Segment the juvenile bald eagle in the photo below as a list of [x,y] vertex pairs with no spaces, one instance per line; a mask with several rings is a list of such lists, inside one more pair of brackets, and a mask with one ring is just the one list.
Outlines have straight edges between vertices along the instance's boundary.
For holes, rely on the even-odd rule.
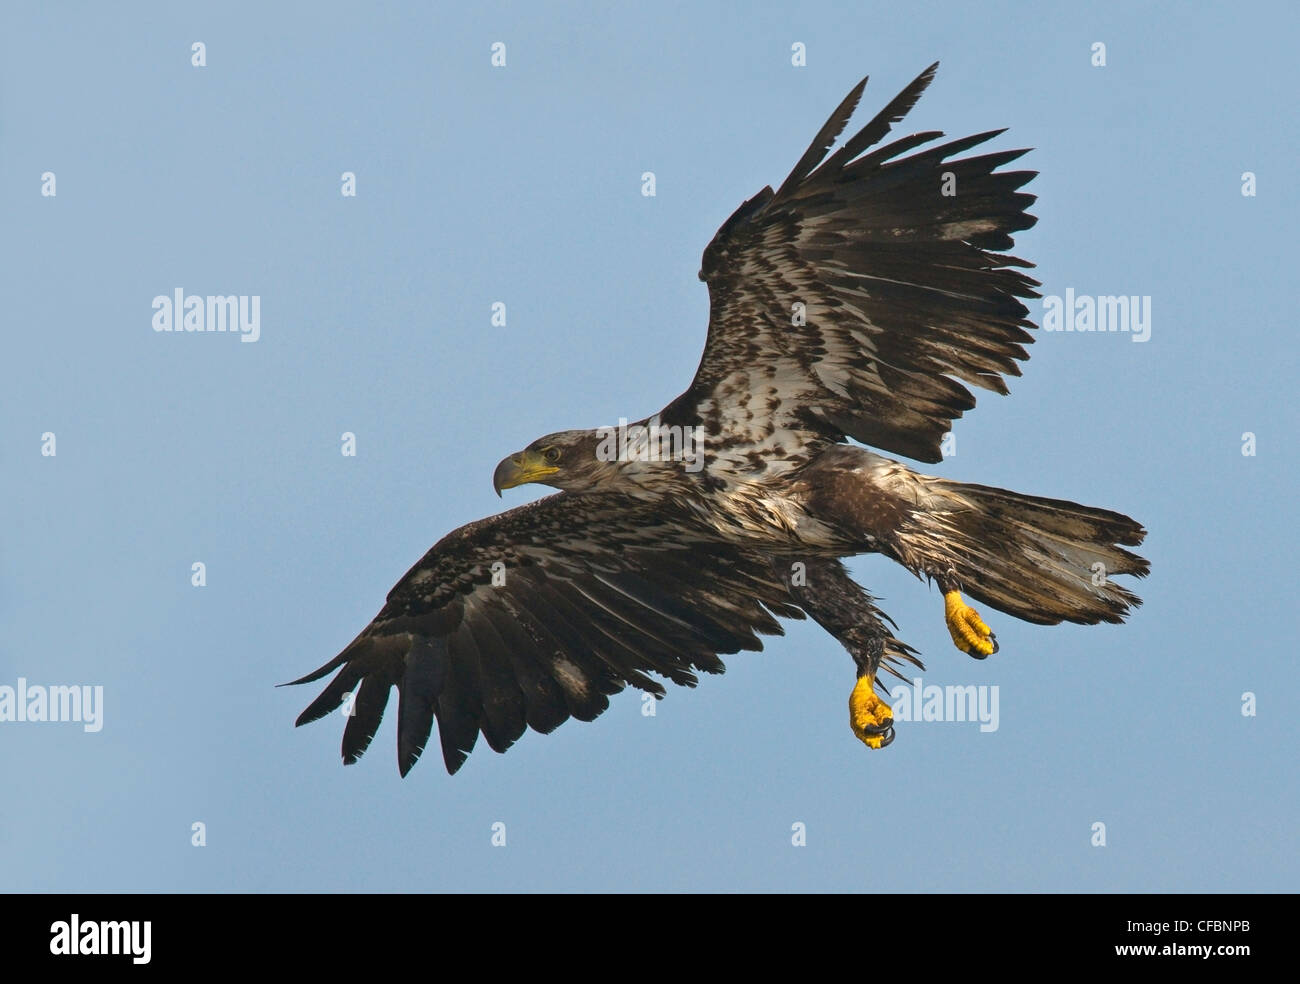
[[355,762],[374,736],[394,685],[398,690],[398,764],[404,776],[419,758],[437,718],[445,766],[454,774],[482,734],[491,749],[504,752],[529,727],[546,734],[570,717],[591,721],[627,684],[663,697],[657,677],[694,687],[696,671],[723,672],[719,655],[762,648],[757,634],[781,634],[776,617],[811,617],[846,646],[858,674],[849,702],[851,730],[870,748],[882,748],[893,739],[892,714],[877,690],[879,669],[922,663],[842,565],[843,557],[878,551],[939,585],[953,642],[976,659],[997,651],[995,636],[959,592],[1009,615],[1037,624],[1119,622],[1140,600],[1113,578],[1148,573],[1148,562],[1127,549],[1145,537],[1140,524],[1115,512],[932,477],[849,443],[849,439],[923,462],[938,462],[949,423],[976,404],[968,385],[1006,394],[1005,376],[1018,376],[1033,326],[1020,299],[1038,297],[1024,261],[1003,253],[1036,220],[1024,211],[1036,199],[1020,190],[1036,172],[1000,170],[1026,150],[960,156],[1003,130],[937,144],[942,132],[919,133],[876,147],[931,83],[937,64],[924,71],[859,132],[829,153],[860,100],[866,78],[851,90],[775,193],[769,186],[735,210],[706,248],[699,276],[709,286],[710,318],[704,353],[691,387],[659,413],[625,428],[553,432],[499,463],[493,479],[497,491],[536,481],[561,492],[461,528],[439,541],[392,589],[380,614],[336,657],[295,684],[340,671],[296,721],[304,725],[350,701],[342,743],[344,763]]

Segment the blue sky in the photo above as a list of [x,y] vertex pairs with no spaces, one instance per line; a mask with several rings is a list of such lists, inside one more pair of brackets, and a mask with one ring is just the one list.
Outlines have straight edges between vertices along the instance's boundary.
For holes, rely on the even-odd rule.
[[[1297,890],[1295,750],[1295,326],[1297,13],[1281,2],[1178,12],[1158,4],[1098,4],[1079,11],[1028,4],[729,6],[660,3],[595,14],[564,6],[253,5],[119,9],[89,4],[6,6],[0,31],[0,258],[6,308],[0,379],[0,684],[103,686],[103,726],[0,721],[0,887],[38,891],[848,890],[852,892]],[[455,778],[431,751],[404,781],[395,766],[395,703],[365,759],[344,770],[337,755],[343,719],[291,727],[316,689],[273,687],[325,662],[369,621],[398,577],[444,532],[502,508],[490,486],[495,462],[543,433],[647,415],[685,388],[703,347],[708,295],[694,274],[710,236],[744,198],[783,178],[844,92],[869,73],[860,122],[936,58],[940,75],[900,131],[1011,129],[997,147],[1030,147],[1039,224],[1016,241],[1048,294],[1149,295],[1152,335],[1042,333],[1009,399],[987,395],[955,428],[957,453],[928,472],[1121,510],[1147,525],[1145,605],[1126,626],[1037,628],[985,609],[1002,651],[978,663],[951,647],[938,593],[878,556],[851,563],[928,664],[924,684],[998,687],[998,730],[967,722],[906,722],[887,751],[867,752],[847,729],[853,663],[832,638],[805,622],[642,716],[639,692],[625,692],[598,721],[525,736],[505,757],[480,746]],[[261,338],[154,332],[152,299],[175,291],[261,296]],[[641,196],[642,172],[656,173],[657,196]],[[356,174],[357,196],[340,195],[342,172]],[[357,435],[356,457],[340,454],[342,432]],[[206,564],[206,587],[191,586],[192,563]]]

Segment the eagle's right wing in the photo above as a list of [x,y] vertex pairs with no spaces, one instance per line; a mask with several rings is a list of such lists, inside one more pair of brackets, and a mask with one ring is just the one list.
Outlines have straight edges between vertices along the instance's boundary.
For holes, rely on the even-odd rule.
[[976,403],[965,383],[1005,394],[1004,375],[1018,375],[1032,327],[1020,298],[1036,297],[1037,282],[1013,268],[1032,265],[996,251],[1012,248],[1012,235],[1037,221],[1025,211],[1035,197],[1019,191],[1035,172],[997,170],[1026,152],[1015,150],[951,159],[1001,133],[994,131],[928,147],[942,133],[917,133],[871,150],[913,106],[936,72],[932,65],[832,155],[828,151],[851,117],[867,80],[851,90],[776,193],[769,186],[741,206],[724,224],[704,252],[700,277],[710,288],[710,321],[704,354],[691,387],[660,414],[662,424],[704,427],[710,472],[771,469],[774,462],[796,463],[827,442],[848,438],[929,463],[941,460],[940,442],[953,420]]
[[646,502],[621,495],[561,493],[468,525],[444,537],[393,588],[381,613],[340,655],[294,684],[312,681],[341,666],[339,673],[296,721],[300,725],[327,715],[353,694],[341,746],[345,763],[352,763],[366,750],[382,718],[393,685],[398,688],[398,758],[404,776],[421,754],[437,717],[445,766],[454,774],[474,747],[480,730],[492,749],[502,753],[529,727],[546,734],[570,717],[591,721],[608,706],[608,697],[629,685],[663,696],[664,689],[649,672],[691,687],[697,682],[693,670],[723,672],[718,654],[763,648],[755,633],[782,634],[774,615],[803,618],[763,555],[719,541],[709,529],[666,502]]

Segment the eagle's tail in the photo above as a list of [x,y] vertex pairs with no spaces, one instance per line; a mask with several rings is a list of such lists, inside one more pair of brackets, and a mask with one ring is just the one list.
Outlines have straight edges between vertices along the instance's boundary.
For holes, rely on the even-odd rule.
[[[1061,500],[1027,495],[990,487],[931,478],[925,482],[929,508],[916,516],[918,530],[902,538],[929,555],[923,568],[942,581],[956,574],[956,586],[976,600],[1011,615],[1036,624],[1121,622],[1142,600],[1112,579],[1117,575],[1148,575],[1149,561],[1124,548],[1141,544],[1146,532],[1139,523],[1120,513]],[[947,570],[933,561],[946,556]]]

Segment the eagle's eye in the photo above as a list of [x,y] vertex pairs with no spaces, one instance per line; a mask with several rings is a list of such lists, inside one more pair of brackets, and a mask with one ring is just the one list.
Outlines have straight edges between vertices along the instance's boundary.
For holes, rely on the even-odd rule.
[[560,449],[554,446],[551,446],[544,450],[543,455],[545,461],[549,464],[554,465],[559,461],[561,454]]

